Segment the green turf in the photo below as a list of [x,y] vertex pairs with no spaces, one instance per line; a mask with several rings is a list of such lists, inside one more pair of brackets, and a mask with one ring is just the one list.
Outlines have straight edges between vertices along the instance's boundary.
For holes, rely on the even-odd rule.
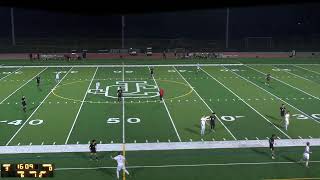
[[[311,157],[311,161],[318,161],[310,164],[310,168],[305,168],[303,163],[296,163],[300,160],[303,151],[303,147],[293,147],[289,148],[276,148],[276,160],[270,159],[270,150],[266,148],[236,149],[197,150],[156,151],[150,151],[128,152],[126,156],[128,163],[127,168],[130,174],[126,179],[184,179],[188,180],[203,179],[244,179],[248,180],[267,179],[313,178],[319,178],[320,159],[318,147],[312,148],[313,153]],[[0,163],[53,163],[55,167],[54,179],[69,179],[76,178],[80,180],[89,179],[116,179],[115,167],[116,165],[114,161],[110,159],[110,155],[115,156],[117,152],[103,152],[98,153],[99,161],[90,161],[88,153],[70,153],[48,154],[31,154],[9,155],[0,155]],[[81,170],[73,170],[69,168],[85,168]],[[250,163],[261,163],[259,164],[248,164]],[[11,178],[1,178],[5,180]],[[164,166],[172,166],[170,167],[162,167]]]
[[[24,67],[9,75],[18,68],[0,68],[0,103],[0,124],[1,130],[0,145],[15,145],[66,144],[84,144],[93,139],[103,143],[130,143],[195,141],[264,139],[275,133],[280,139],[293,138],[319,138],[320,124],[319,98],[320,94],[320,65],[254,65],[250,64],[246,66],[208,66],[197,72],[196,67],[171,66],[161,67],[155,66],[154,78],[150,77],[149,67],[72,67],[36,67]],[[299,164],[284,164],[221,166],[223,165],[194,167],[154,168],[140,168],[132,169],[133,173],[129,179],[162,179],[169,178],[187,179],[212,178],[211,170],[221,179],[253,179],[276,178],[317,177],[317,163],[308,171]],[[146,151],[140,152],[128,152],[131,166],[147,165],[246,162],[270,162],[268,149],[229,149],[226,150]],[[87,154],[77,153],[42,155],[37,161],[55,161],[59,168],[75,167],[115,166],[111,161],[87,162]],[[147,88],[142,85],[141,92],[151,94],[159,91],[157,87],[165,89],[165,102],[160,102],[158,96],[154,97],[124,98],[125,103],[117,102],[115,84],[127,81],[130,91],[136,90],[136,81],[147,84]],[[84,179],[89,178],[89,173],[94,173],[94,179],[115,178],[114,169],[96,169],[94,170],[83,170],[57,171],[56,178],[61,179],[77,174]],[[211,132],[208,125],[204,136],[200,136],[200,118],[204,115],[209,116],[212,111],[216,112],[220,120],[216,124],[215,132]],[[301,154],[303,147],[295,148],[282,148],[283,153],[277,161],[295,161]],[[292,115],[288,132],[285,130],[278,109],[283,102]],[[95,84],[99,80],[103,91],[110,85],[109,97],[105,97],[104,93],[94,94]],[[259,63],[261,59],[239,59],[223,61],[225,63],[234,63],[238,62]],[[283,59],[282,63],[314,63],[318,60],[293,60]],[[27,98],[27,113],[21,110],[21,98],[24,94]],[[55,71],[63,71],[61,83],[56,87]],[[265,77],[264,73],[270,73],[273,77],[269,86],[265,84]],[[38,89],[34,78],[41,71],[41,84]],[[18,155],[16,161],[25,160],[35,155]],[[146,61],[125,61],[125,63],[136,64],[146,63]],[[312,160],[318,160],[319,156],[316,150]],[[280,60],[268,59],[266,63],[274,63]],[[70,155],[75,158],[74,162],[64,157]],[[174,64],[181,62],[187,63],[191,61],[177,61],[169,61]],[[241,173],[249,169],[256,173]],[[232,153],[247,154],[237,157]],[[102,153],[106,160],[110,154]],[[156,64],[165,62],[159,61],[152,61]],[[8,156],[0,155],[1,163],[3,158]],[[56,157],[56,160],[51,159],[46,156]],[[225,156],[224,151],[230,154]],[[284,173],[290,170],[293,173]],[[35,64],[27,62],[30,66]],[[285,151],[290,151],[287,156]],[[113,64],[117,61],[109,61]],[[164,173],[172,171],[176,173]],[[190,63],[199,62],[195,60]],[[200,61],[206,63],[210,61]]]

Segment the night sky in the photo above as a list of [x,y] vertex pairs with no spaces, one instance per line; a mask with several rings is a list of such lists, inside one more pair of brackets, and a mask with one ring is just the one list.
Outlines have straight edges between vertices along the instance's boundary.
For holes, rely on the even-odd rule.
[[[309,36],[313,34],[320,34],[320,3],[318,4],[304,4],[279,6],[246,7],[230,8],[230,38],[238,39],[250,36],[271,36],[275,37],[288,36]],[[225,35],[226,21],[226,9],[215,9],[211,10],[203,10],[191,11],[158,13],[134,15],[126,15],[126,37],[131,38],[183,38],[206,39],[224,39]],[[55,37],[75,37],[79,36],[86,37],[96,37],[117,38],[121,37],[121,16],[85,16],[72,14],[41,11],[22,9],[15,9],[15,25],[17,37],[46,37],[50,36]],[[0,7],[0,19],[1,23],[0,36],[2,38],[10,37],[10,8]]]

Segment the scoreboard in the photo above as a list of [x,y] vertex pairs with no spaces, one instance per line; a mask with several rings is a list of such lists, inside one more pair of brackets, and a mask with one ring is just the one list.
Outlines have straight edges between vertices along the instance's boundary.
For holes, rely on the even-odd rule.
[[1,177],[14,177],[25,178],[27,177],[36,178],[53,177],[54,171],[54,165],[52,164],[33,164],[29,163],[17,164],[11,164],[7,163],[9,164],[1,164]]

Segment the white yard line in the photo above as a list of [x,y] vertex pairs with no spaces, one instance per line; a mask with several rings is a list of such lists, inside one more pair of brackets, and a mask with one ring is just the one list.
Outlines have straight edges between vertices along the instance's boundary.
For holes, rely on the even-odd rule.
[[21,67],[17,69],[11,73],[1,78],[0,81],[13,74],[23,68],[24,67]]
[[299,66],[295,65],[291,65],[299,68],[300,68],[313,73],[320,75],[320,73],[316,71],[314,71],[310,69]]
[[[282,83],[288,85],[286,86],[290,86],[290,87],[295,89],[316,99],[320,100],[320,98],[315,96],[300,89],[285,82],[272,76],[272,78]],[[267,74],[263,72],[252,67],[245,65],[247,67],[260,73],[265,75]]]
[[96,74],[98,69],[98,67],[97,67],[90,82],[85,94],[81,102],[81,104],[75,118],[71,128],[66,139],[65,144],[67,144],[71,134],[75,125],[77,120],[80,113],[85,100],[89,90]]
[[0,104],[1,104],[9,98],[19,90],[31,81],[40,74],[48,68],[48,67],[44,69],[37,74],[33,77],[27,81],[27,82],[22,85],[8,96],[0,102]]
[[[169,110],[168,109],[168,108],[165,102],[165,100],[163,97],[163,103],[169,117],[171,121],[171,123],[173,127],[180,142],[181,142],[181,139],[179,134],[176,128],[175,123],[174,123]],[[159,92],[159,87],[154,77],[152,77],[154,82],[155,82],[155,83],[157,87]],[[149,69],[150,71],[150,67],[148,67]]]
[[[223,163],[216,163],[196,164],[174,164],[168,165],[170,164],[160,165],[153,165],[133,166],[127,166],[126,168],[130,169],[147,168],[167,168],[186,167],[196,167],[215,166],[231,166],[254,165],[260,165],[279,164],[297,164],[299,163],[297,159],[297,162],[287,161],[279,161],[259,162],[243,162]],[[106,169],[115,169],[118,167],[106,166],[94,167],[74,168],[56,168],[54,169],[58,171],[73,170],[87,170]],[[320,163],[320,161],[308,161],[311,163]]]
[[[197,95],[201,100],[207,107],[212,113],[213,111],[210,107],[198,93],[191,85],[182,75],[174,66],[173,67],[175,70],[181,77],[189,86]],[[227,127],[220,119],[221,118],[217,117],[218,120],[222,125],[229,133],[236,141],[237,139],[233,134]]]
[[[274,97],[287,104],[301,113],[305,115],[311,119],[318,123],[320,123],[320,122],[315,119],[311,116],[310,116],[306,113],[292,105],[286,101],[277,96],[276,95],[261,87],[255,83],[238,74],[232,71],[229,71],[241,78],[257,87],[262,90],[266,92]],[[224,67],[227,69],[229,68]]]
[[276,126],[268,119],[254,108],[239,96],[237,94],[227,87],[225,85],[215,78],[210,74],[201,68],[202,71],[204,72],[213,79],[225,88],[239,99],[254,111],[264,119],[272,125],[277,129],[283,134],[287,137],[290,138],[292,138],[289,135],[284,132],[279,128]]
[[[294,76],[298,77],[307,81],[309,81],[315,83],[317,83],[309,79],[296,74],[288,71],[283,71]],[[276,66],[276,68],[277,68],[277,67]]]
[[[125,144],[126,140],[125,142],[125,99],[123,95],[122,96],[122,123],[123,121],[122,126],[122,130],[123,128],[122,133],[123,131],[122,136],[123,140],[123,144]],[[125,76],[124,68],[124,64],[122,67],[122,81],[124,82],[125,79],[124,74]]]
[[41,102],[38,106],[21,126],[10,139],[6,144],[7,147],[10,143],[21,130],[30,119],[41,106],[43,103],[44,105],[44,102],[49,96],[57,86],[61,83],[64,78],[68,75],[72,68],[70,68],[68,72],[66,74],[54,87]]

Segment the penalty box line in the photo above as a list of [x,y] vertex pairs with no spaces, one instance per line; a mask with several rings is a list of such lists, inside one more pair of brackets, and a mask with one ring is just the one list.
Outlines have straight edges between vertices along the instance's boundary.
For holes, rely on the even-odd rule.
[[[233,141],[209,141],[187,142],[174,142],[152,143],[125,143],[125,151],[143,151],[162,150],[166,151],[173,150],[189,150],[212,149],[227,149],[250,148],[269,148],[269,140],[235,140]],[[0,146],[0,154],[17,154],[40,153],[49,153],[88,152],[88,144],[69,144],[65,145],[36,145],[14,146]],[[304,147],[308,141],[313,146],[320,146],[320,138],[315,138],[313,139],[283,139],[275,141],[275,147]],[[107,152],[122,151],[124,147],[122,142],[119,144],[98,144],[97,151],[103,152]]]

